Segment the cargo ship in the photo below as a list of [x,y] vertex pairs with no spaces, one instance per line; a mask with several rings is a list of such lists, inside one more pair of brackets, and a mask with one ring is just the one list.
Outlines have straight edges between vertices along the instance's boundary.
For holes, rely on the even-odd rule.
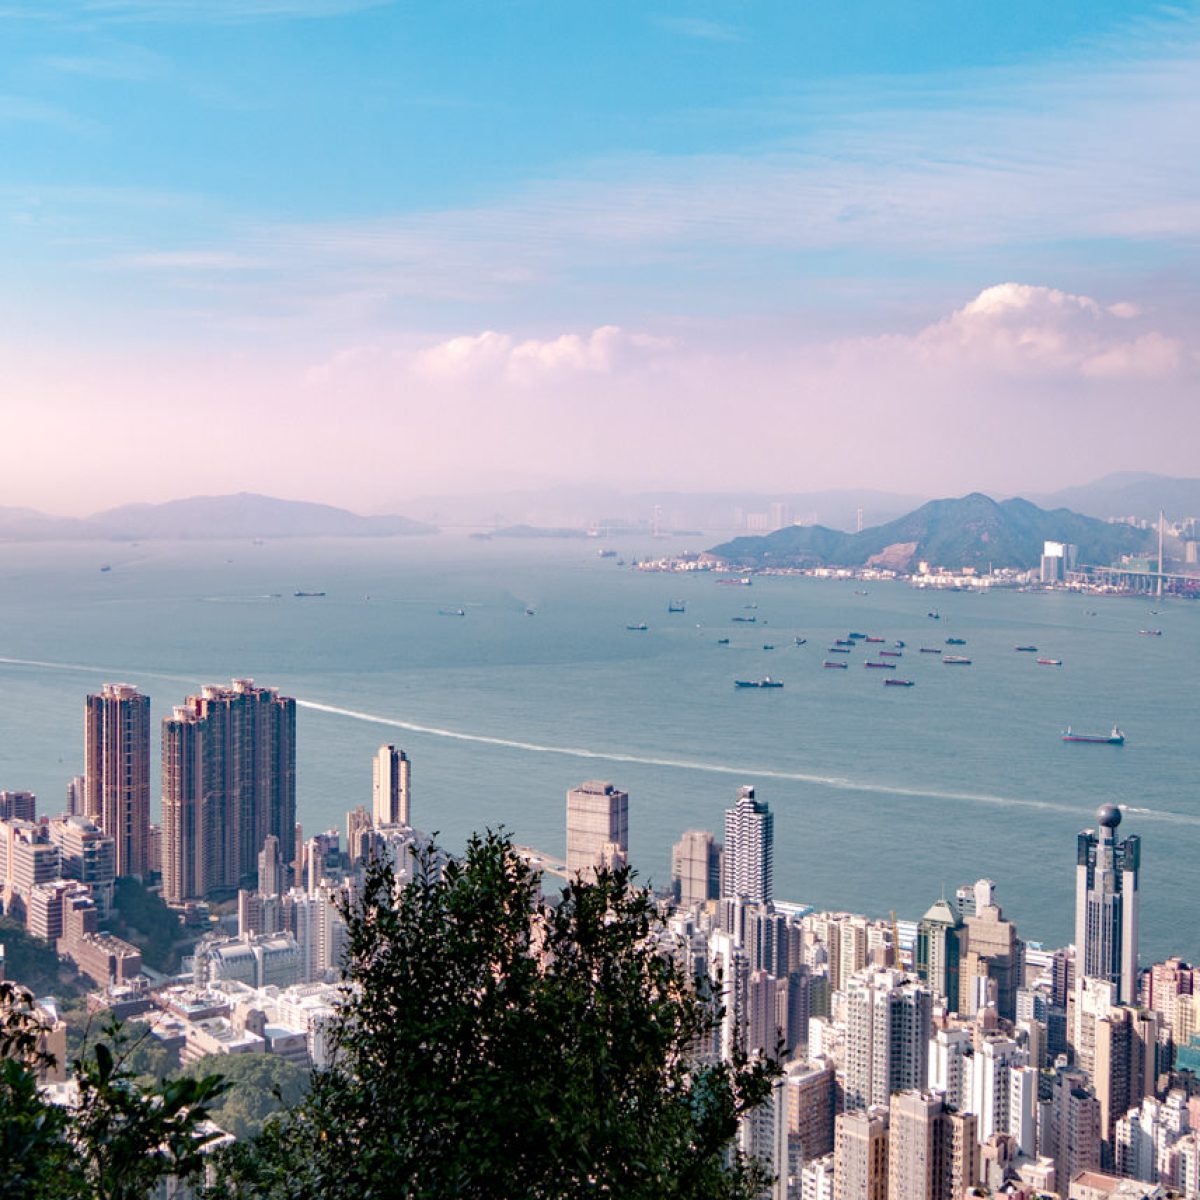
[[1141,636],[1146,636],[1162,637],[1162,630],[1158,629],[1142,629],[1138,631]]
[[1037,665],[1045,665],[1062,666],[1062,660],[1051,658],[1037,658]]
[[868,668],[895,670],[896,668],[896,664],[876,661],[865,661],[864,666]]
[[761,689],[780,688],[784,686],[783,681],[774,679],[769,676],[756,680],[735,680],[735,687],[744,689],[745,688]]
[[900,687],[911,687],[915,684],[911,680],[896,678],[888,678],[883,681],[885,686]]
[[851,647],[856,643],[851,639],[839,639],[835,639],[835,645],[845,647]]
[[882,643],[886,640],[881,637],[868,636],[864,640],[865,642],[870,643]]
[[439,608],[439,615],[459,617],[465,617],[465,611],[461,608]]
[[640,632],[648,630],[648,625],[644,622],[633,624],[629,624],[625,627],[627,631],[636,631]]
[[940,654],[943,652],[938,648],[932,648],[922,647],[918,652],[925,654]]
[[945,664],[952,665],[971,665],[972,660],[967,657],[959,655],[944,655],[941,661]]
[[684,601],[680,600],[671,600],[668,604],[667,613],[682,613],[686,612],[686,606]]
[[729,586],[752,586],[752,580],[748,575],[743,577],[725,578],[720,578],[715,581],[719,584]]
[[897,658],[902,657],[902,651],[898,650],[893,650],[885,649],[878,652],[883,657],[888,657]]
[[1074,733],[1070,725],[1060,737],[1065,742],[1074,742],[1096,744],[1123,745],[1125,741],[1125,734],[1115,724],[1109,734],[1090,734]]
[[850,648],[836,646],[828,648],[828,653],[835,653],[848,655],[850,652]]
[[304,591],[302,590],[293,592],[294,597],[299,598],[317,598],[326,596],[326,591]]
[[1031,652],[1036,653],[1038,649],[1035,645],[1017,645],[1013,649],[1018,652]]
[[757,622],[757,616],[735,616],[730,619],[736,623],[748,623],[753,624]]
[[967,640],[955,637],[948,637],[945,642],[946,645],[965,645]]
[[844,662],[825,660],[822,665],[827,669],[848,669],[848,664]]

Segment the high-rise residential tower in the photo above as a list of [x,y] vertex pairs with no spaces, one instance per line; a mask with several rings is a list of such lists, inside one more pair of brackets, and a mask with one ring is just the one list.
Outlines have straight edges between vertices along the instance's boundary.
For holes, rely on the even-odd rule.
[[411,825],[411,762],[403,751],[390,744],[380,747],[373,761],[373,819],[376,826],[401,824]]
[[165,899],[175,902],[233,892],[253,879],[258,869],[258,856],[269,834],[276,837],[282,861],[291,862],[295,852],[295,702],[272,689],[258,687],[244,678],[227,687],[210,686],[183,702],[163,724],[162,740],[163,836],[163,885]]
[[586,879],[593,876],[597,867],[614,863],[628,852],[628,794],[616,788],[610,782],[588,781],[567,792],[566,819],[566,862],[568,875],[573,878],[578,874]]
[[1115,833],[1123,818],[1119,807],[1110,804],[1102,806],[1097,813],[1098,830],[1083,830],[1077,838],[1076,914],[1075,933],[1077,978],[1096,978],[1115,984],[1119,1003],[1132,1004],[1137,1002],[1138,968],[1138,928],[1140,839],[1134,835],[1118,841]]
[[672,887],[677,903],[686,908],[719,897],[721,848],[716,842],[711,832],[699,830],[687,830],[672,848]]
[[845,1070],[845,1105],[849,1109],[888,1104],[892,1092],[923,1087],[927,1080],[932,1004],[931,992],[914,977],[895,970],[863,971],[851,978],[848,989]]
[[735,805],[725,811],[723,872],[721,896],[742,897],[752,902],[764,903],[772,900],[773,882],[773,816],[765,802],[757,802],[754,787],[743,786],[739,789]]
[[114,863],[117,876],[143,876],[148,870],[150,763],[150,700],[132,685],[121,683],[104,684],[101,693],[87,696],[85,724],[85,777],[86,813],[114,842]]

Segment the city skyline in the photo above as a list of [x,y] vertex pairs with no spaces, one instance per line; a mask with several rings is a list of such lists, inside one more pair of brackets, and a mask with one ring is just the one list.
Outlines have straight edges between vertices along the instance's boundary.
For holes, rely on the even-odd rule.
[[[10,424],[4,501],[56,510],[242,489],[292,494],[298,470],[311,498],[370,511],[467,477],[488,489],[587,480],[685,489],[708,477],[775,490],[855,483],[862,455],[847,427],[887,437],[870,482],[893,489],[1018,491],[1054,485],[1067,444],[1094,476],[1122,468],[1187,473],[1197,367],[1195,72],[1200,36],[1195,6],[1021,4],[1000,15],[938,2],[918,12],[859,4],[828,11],[771,4],[755,10],[561,12],[537,3],[506,17],[478,4],[414,15],[392,3],[126,0],[47,7],[24,0],[5,7],[11,77],[0,113],[10,147],[0,179],[0,243],[6,251],[4,363]],[[393,480],[393,438],[423,447]]]

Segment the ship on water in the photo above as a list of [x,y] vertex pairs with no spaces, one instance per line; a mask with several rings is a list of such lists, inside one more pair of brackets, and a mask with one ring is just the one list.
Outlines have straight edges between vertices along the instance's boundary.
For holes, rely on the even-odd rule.
[[668,613],[682,613],[686,612],[686,603],[682,600],[670,600],[667,609]]
[[771,676],[767,676],[756,680],[735,680],[735,687],[741,689],[763,689],[782,688],[784,685],[782,680],[773,679]]
[[967,657],[959,655],[944,655],[941,661],[945,664],[952,665],[971,665],[972,660]]
[[1095,744],[1124,745],[1125,735],[1115,723],[1109,734],[1087,734],[1074,732],[1070,726],[1061,734],[1061,740],[1065,742],[1071,742]]
[[824,660],[822,666],[826,669],[848,669],[848,664],[844,662]]
[[885,686],[898,687],[911,687],[915,685],[912,680],[897,678],[887,678],[883,681]]

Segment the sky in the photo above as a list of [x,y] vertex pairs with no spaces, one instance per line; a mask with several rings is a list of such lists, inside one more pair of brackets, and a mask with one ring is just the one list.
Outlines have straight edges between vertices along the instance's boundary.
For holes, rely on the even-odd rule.
[[251,490],[384,512],[422,495],[573,484],[639,489],[799,491],[863,486],[930,495],[1051,490],[1124,469],[1193,476],[1200,422],[1200,6],[1073,0],[964,4],[959,0],[741,0],[724,3],[324,0],[0,0],[0,503],[80,515],[125,502]]

